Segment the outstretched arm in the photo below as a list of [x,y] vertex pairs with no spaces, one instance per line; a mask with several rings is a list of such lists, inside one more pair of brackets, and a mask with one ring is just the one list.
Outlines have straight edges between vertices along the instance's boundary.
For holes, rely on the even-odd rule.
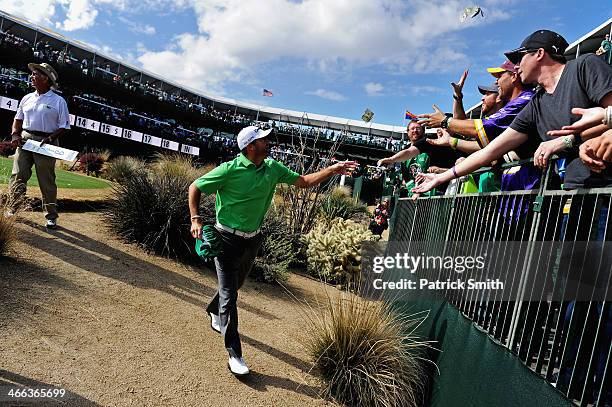
[[420,150],[414,146],[412,146],[407,149],[402,150],[390,157],[379,160],[376,165],[380,166],[387,165],[392,163],[405,161],[416,156],[420,154]]
[[468,174],[480,168],[489,164],[502,156],[509,151],[513,150],[526,141],[528,136],[526,134],[518,132],[509,127],[499,136],[484,148],[474,153],[451,169],[441,174],[426,174],[422,173],[417,176],[417,181],[422,183],[414,188],[412,192],[419,193],[424,193],[429,191],[435,187],[457,177]]
[[300,188],[306,188],[318,185],[333,175],[338,174],[343,174],[348,175],[357,167],[357,163],[354,161],[343,161],[345,162],[340,162],[314,173],[306,175],[302,175],[295,181],[293,185]]
[[[449,130],[454,133],[458,133],[471,138],[476,138],[478,135],[474,120],[470,119],[465,119],[449,118],[447,122]],[[429,114],[421,114],[416,117],[425,119],[422,123],[429,127],[440,128],[442,122],[446,117],[446,116],[437,105],[433,104],[434,112]]]

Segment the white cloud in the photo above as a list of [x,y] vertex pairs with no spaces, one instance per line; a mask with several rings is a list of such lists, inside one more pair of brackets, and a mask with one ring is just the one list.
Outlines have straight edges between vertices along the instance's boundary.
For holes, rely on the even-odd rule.
[[85,29],[90,27],[93,25],[98,14],[98,10],[94,8],[93,4],[88,0],[72,0],[68,1],[64,0],[63,5],[68,4],[68,9],[66,12],[66,20],[62,23],[55,23],[56,27],[68,31],[72,31],[80,29]]
[[364,85],[364,88],[368,96],[380,96],[381,92],[384,88],[383,84],[370,82]]
[[[459,22],[459,15],[464,5],[460,0],[444,0],[406,2],[399,0],[304,0],[300,2],[285,0],[212,0],[204,2],[191,0],[197,18],[199,33],[183,33],[163,50],[144,52],[139,59],[146,69],[168,76],[177,81],[204,88],[228,81],[242,81],[253,74],[260,64],[283,59],[304,67],[316,66],[323,71],[329,70],[331,66],[348,62],[355,66],[395,65],[404,72],[425,72],[454,69],[457,63],[464,63],[469,58],[459,51],[443,45],[444,35],[468,27]],[[488,24],[505,17],[500,11],[469,25]],[[431,25],[431,19],[435,12],[436,25]]]
[[198,32],[184,32],[178,35],[166,46],[158,49],[138,50],[138,60],[144,68],[186,85],[209,91],[222,88],[227,82],[251,82],[262,65],[282,60],[306,69],[315,69],[327,73],[342,72],[343,67],[377,67],[389,72],[403,73],[448,71],[468,62],[468,57],[460,49],[446,43],[451,33],[480,24],[491,24],[510,16],[503,8],[515,7],[513,3],[520,0],[485,0],[485,18],[472,19],[467,25],[459,23],[459,15],[466,3],[462,0],[336,0],[332,2],[324,0],[98,0],[0,0],[0,9],[19,14],[38,23],[49,23],[68,31],[88,28],[94,25],[102,7],[126,12],[133,24],[130,28],[135,32],[151,35],[156,33],[155,27],[137,23],[138,11],[143,9],[169,13],[179,10],[192,9],[198,24]]
[[55,13],[55,8],[56,0],[0,0],[0,9],[8,13],[23,17],[36,23],[44,23],[49,24],[51,18]]
[[120,15],[119,19],[130,31],[137,34],[154,35],[156,34],[156,30],[153,26],[146,24],[141,24]]
[[335,101],[343,101],[347,99],[346,97],[341,94],[337,92],[327,90],[323,89],[317,89],[316,91],[306,92],[306,94],[312,95],[320,97],[324,99]]
[[[413,86],[409,86],[409,89],[412,94],[416,95],[437,94],[441,94],[448,93],[451,91],[449,90],[445,90],[439,87],[426,85],[415,85]],[[450,90],[450,85],[449,88]]]
[[[87,29],[93,25],[99,13],[99,8],[104,5],[123,11],[126,10],[129,1],[132,1],[136,6],[139,2],[132,0],[0,0],[0,9],[8,13],[23,17],[32,22],[39,24],[49,25],[67,31],[72,31],[82,29]],[[56,13],[60,8],[64,13],[66,18],[62,21],[55,21]]]

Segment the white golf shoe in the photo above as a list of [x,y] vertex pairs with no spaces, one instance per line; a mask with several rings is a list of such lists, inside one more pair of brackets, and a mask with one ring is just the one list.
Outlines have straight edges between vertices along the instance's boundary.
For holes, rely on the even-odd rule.
[[218,333],[221,333],[220,324],[220,319],[218,315],[211,313],[209,313],[211,320],[211,329]]
[[238,358],[230,356],[228,362],[228,366],[230,370],[234,375],[239,376],[244,376],[249,374],[249,369],[246,363],[242,357]]

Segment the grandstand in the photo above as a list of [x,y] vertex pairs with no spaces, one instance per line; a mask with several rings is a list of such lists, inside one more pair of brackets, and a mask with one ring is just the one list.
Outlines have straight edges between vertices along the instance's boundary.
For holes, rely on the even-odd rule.
[[[612,188],[598,188],[563,191],[559,188],[565,167],[549,165],[533,189],[507,190],[478,194],[455,190],[451,194],[417,199],[393,199],[390,240],[407,253],[412,242],[442,243],[442,250],[449,250],[446,242],[467,241],[498,252],[499,263],[513,265],[509,276],[512,286],[498,297],[480,297],[472,293],[442,292],[440,299],[425,298],[415,303],[433,316],[423,325],[442,352],[438,362],[442,372],[433,376],[439,404],[478,405],[480,400],[499,398],[500,405],[592,405],[594,400],[603,400],[610,381],[610,348],[605,342],[612,313],[609,300],[593,301],[594,292],[576,302],[571,296],[547,297],[544,290],[536,292],[535,275],[545,267],[554,266],[555,273],[548,282],[558,291],[566,291],[566,281],[556,276],[565,265],[559,262],[561,252],[588,240],[609,243],[612,238]],[[236,153],[234,136],[241,127],[252,123],[275,127],[278,142],[270,154],[287,162],[296,153],[290,147],[295,136],[317,141],[316,147],[321,151],[341,141],[337,157],[357,158],[364,164],[371,164],[406,145],[404,128],[250,104],[231,99],[214,97],[177,84],[103,54],[88,46],[5,13],[0,14],[0,119],[7,130],[19,99],[28,89],[28,76],[23,67],[32,60],[52,62],[60,74],[61,91],[69,103],[73,132],[62,144],[72,149],[108,148],[120,154],[144,155],[163,150],[180,152],[212,162],[225,161]],[[564,55],[570,60],[595,51],[606,33],[612,33],[612,18],[568,45]],[[595,268],[597,281],[610,284],[612,271],[602,268],[604,244],[596,243],[597,256],[569,257],[584,270]],[[478,118],[481,114],[479,103],[466,111],[469,118]],[[466,392],[467,387],[479,385],[478,391]],[[463,254],[462,249],[451,246],[454,254]],[[504,166],[515,167],[525,163],[513,162]],[[541,241],[556,242],[550,246],[541,245]],[[311,147],[308,153],[316,157],[317,151]],[[513,392],[519,385],[528,390],[521,391]],[[567,384],[559,379],[568,375]],[[497,378],[488,382],[494,372]]]
[[[207,161],[217,161],[225,159],[234,153],[231,142],[219,142],[233,137],[242,126],[255,123],[263,127],[275,126],[279,145],[287,145],[297,136],[316,138],[318,149],[327,149],[336,142],[343,142],[336,158],[352,157],[371,164],[386,155],[388,150],[400,150],[404,145],[404,127],[380,124],[256,105],[225,98],[211,96],[175,83],[104,54],[84,44],[4,12],[0,12],[0,46],[3,52],[0,58],[1,102],[3,110],[0,117],[9,119],[18,101],[27,90],[28,76],[24,70],[28,61],[46,61],[52,63],[60,75],[60,90],[68,102],[74,131],[64,145],[76,149],[99,147],[126,154],[148,153],[163,149],[191,154]],[[317,155],[317,151],[310,150],[309,154]]]

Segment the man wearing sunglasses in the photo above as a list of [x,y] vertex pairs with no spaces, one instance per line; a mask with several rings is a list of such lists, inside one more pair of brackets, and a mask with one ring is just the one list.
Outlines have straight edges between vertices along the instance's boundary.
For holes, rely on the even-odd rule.
[[534,154],[534,164],[544,168],[553,154],[565,155],[568,161],[564,185],[565,189],[612,186],[612,168],[598,173],[590,171],[578,157],[578,146],[582,141],[600,133],[596,127],[580,133],[557,138],[553,137],[548,133],[571,124],[579,118],[570,111],[573,107],[587,108],[597,106],[606,107],[612,105],[612,68],[599,58],[592,54],[588,54],[566,63],[564,53],[569,44],[560,34],[547,30],[538,30],[526,38],[519,48],[505,53],[508,59],[518,66],[517,70],[523,83],[538,84],[539,88],[532,100],[517,116],[507,129],[484,148],[471,155],[464,161],[442,174],[419,174],[421,184],[413,190],[417,193],[423,193],[454,178],[468,174],[500,157],[528,141],[530,134],[537,133],[543,141]]

